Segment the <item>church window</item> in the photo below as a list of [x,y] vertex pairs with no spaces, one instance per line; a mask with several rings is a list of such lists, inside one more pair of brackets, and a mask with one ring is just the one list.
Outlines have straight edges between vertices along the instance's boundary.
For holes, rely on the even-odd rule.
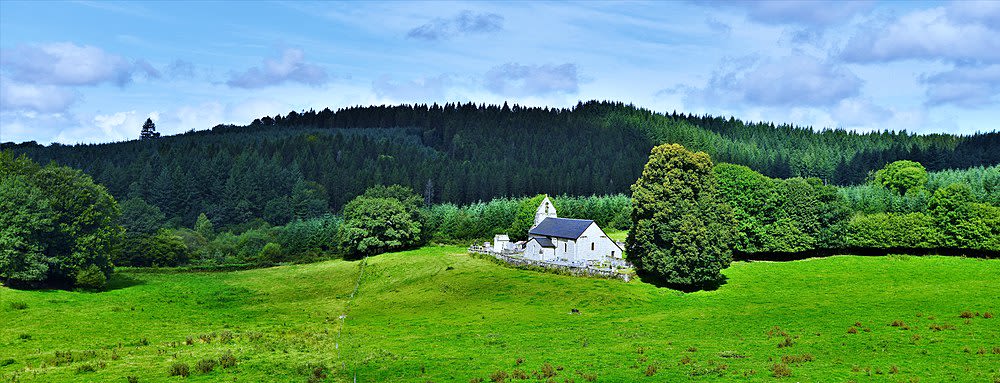
[[591,245],[591,250],[594,251],[595,249],[595,243],[592,242]]

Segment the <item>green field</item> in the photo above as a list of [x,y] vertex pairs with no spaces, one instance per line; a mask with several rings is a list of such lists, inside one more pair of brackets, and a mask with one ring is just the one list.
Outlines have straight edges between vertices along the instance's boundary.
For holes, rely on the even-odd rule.
[[[841,382],[993,382],[1000,381],[1000,318],[986,318],[1000,313],[1000,261],[943,257],[836,257],[782,263],[738,262],[724,272],[729,281],[717,290],[686,294],[644,283],[572,277],[512,269],[469,256],[459,247],[427,247],[419,250],[376,256],[367,260],[356,297],[350,300],[363,262],[335,261],[236,272],[192,273],[131,270],[117,273],[112,290],[100,293],[0,290],[0,382],[126,382],[129,375],[143,382],[186,380],[167,374],[176,362],[190,366],[189,381],[306,381],[314,375],[333,381],[382,382],[466,382],[502,371],[509,375],[521,371],[534,382],[548,362],[556,382],[701,381],[775,381],[773,366],[786,358],[791,376],[780,381]],[[228,351],[236,358],[236,366],[204,373],[194,368],[201,359],[215,360]],[[346,321],[338,319],[348,304]],[[856,334],[847,333],[859,321]]]

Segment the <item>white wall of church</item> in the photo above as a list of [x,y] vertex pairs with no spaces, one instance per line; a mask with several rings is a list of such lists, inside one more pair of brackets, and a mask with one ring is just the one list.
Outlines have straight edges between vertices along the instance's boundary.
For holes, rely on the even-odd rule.
[[596,223],[592,223],[584,232],[577,241],[579,249],[576,260],[597,260],[606,257],[622,258],[622,251],[599,227]]
[[526,244],[524,253],[523,254],[524,257],[530,259],[544,261],[550,261],[556,259],[555,249],[543,247],[534,240],[529,240]]

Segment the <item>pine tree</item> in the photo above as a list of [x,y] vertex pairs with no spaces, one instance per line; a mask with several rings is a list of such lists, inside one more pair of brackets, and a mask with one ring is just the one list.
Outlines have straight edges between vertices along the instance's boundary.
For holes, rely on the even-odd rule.
[[141,139],[149,139],[156,138],[160,137],[160,133],[155,131],[155,125],[151,119],[152,118],[147,118],[147,119],[142,128],[140,136]]

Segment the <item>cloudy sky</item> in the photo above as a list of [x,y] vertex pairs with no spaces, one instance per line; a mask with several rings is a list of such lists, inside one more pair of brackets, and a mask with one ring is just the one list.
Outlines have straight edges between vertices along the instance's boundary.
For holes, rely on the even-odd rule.
[[345,2],[220,2],[0,2],[0,142],[81,143],[136,139],[143,121],[150,116],[164,134],[206,129],[221,123],[246,124],[258,117],[302,110],[376,104],[451,102],[512,103],[566,107],[590,99],[623,101],[658,111],[682,111],[808,125],[818,128],[881,129],[968,134],[1000,128],[1000,1],[920,2],[763,1],[556,3],[532,2]]

